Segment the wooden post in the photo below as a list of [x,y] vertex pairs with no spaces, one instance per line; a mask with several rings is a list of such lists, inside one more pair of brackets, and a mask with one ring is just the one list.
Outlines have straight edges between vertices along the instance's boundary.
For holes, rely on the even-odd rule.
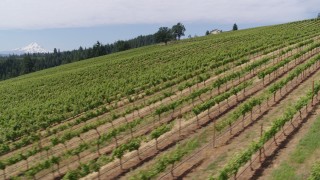
[[213,137],[213,148],[217,147],[216,146],[216,123],[214,119],[214,124]]
[[300,109],[299,111],[299,115],[301,120],[302,120],[302,114]]
[[179,118],[179,137],[181,137],[181,119],[183,118]]
[[282,128],[282,133],[283,131],[284,136],[287,136],[284,129],[284,126],[280,127]]
[[312,82],[312,101],[311,106],[313,106],[313,98],[315,93],[314,92],[314,79]]
[[118,140],[116,136],[114,136],[116,148],[118,147]]
[[200,125],[199,122],[199,118],[197,114],[196,116],[197,120],[197,127],[201,126]]
[[244,119],[245,115],[243,115],[242,120],[242,124],[243,130],[245,128],[244,125]]
[[[263,147],[259,149],[259,162],[263,161],[262,160],[262,149]],[[263,124],[261,124],[260,133],[260,139],[262,137],[263,131]]]

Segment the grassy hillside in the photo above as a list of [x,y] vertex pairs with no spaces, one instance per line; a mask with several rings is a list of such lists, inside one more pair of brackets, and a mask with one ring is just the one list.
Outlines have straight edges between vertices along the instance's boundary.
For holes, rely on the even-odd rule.
[[[132,126],[137,127],[151,121],[150,119],[160,119],[164,115],[174,114],[175,110],[193,104],[195,99],[198,105],[189,108],[185,115],[179,114],[186,119],[191,119],[222,102],[232,96],[249,87],[255,87],[257,82],[264,81],[276,70],[284,67],[297,59],[311,58],[308,53],[314,52],[320,45],[317,38],[320,34],[320,20],[307,20],[298,22],[231,32],[173,42],[168,45],[155,45],[113,54],[57,67],[37,72],[0,82],[0,154],[5,168],[20,161],[24,156],[18,156],[20,147],[34,148],[27,158],[43,151],[44,143],[39,146],[34,142],[45,142],[48,149],[53,148],[57,145],[66,143],[70,140],[94,129],[98,131],[100,126],[104,126],[112,121],[116,122],[127,116],[138,123],[124,126],[115,132],[122,134]],[[34,176],[39,173],[46,174],[40,169],[29,167],[21,172],[12,173],[12,176]],[[171,130],[171,126],[153,130],[152,140]],[[204,96],[205,100],[200,104],[201,94],[216,92],[215,96],[220,97],[210,101],[210,96]],[[281,57],[283,63],[278,66],[274,60]],[[18,159],[10,163],[7,159],[12,155]],[[311,66],[319,60],[313,59],[307,67]],[[58,158],[64,158],[69,156],[59,154]],[[282,85],[293,79],[283,80]],[[242,84],[242,77],[249,75],[248,79],[244,78]],[[190,153],[194,150],[197,146],[190,148]],[[111,132],[107,127],[104,132]],[[232,122],[237,120],[240,116],[235,118]],[[137,121],[136,117],[139,117],[141,121]],[[233,83],[239,81],[238,85]]]

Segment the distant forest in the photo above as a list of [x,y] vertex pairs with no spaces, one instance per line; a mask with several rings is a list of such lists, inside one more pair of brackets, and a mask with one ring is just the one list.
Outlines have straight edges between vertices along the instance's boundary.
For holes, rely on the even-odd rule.
[[84,48],[80,47],[79,49],[70,51],[65,51],[61,52],[55,48],[53,53],[41,53],[18,55],[11,55],[7,57],[0,57],[0,80],[3,80],[29,73],[57,66],[82,60],[105,55],[113,53],[127,50],[140,47],[154,44],[160,42],[164,42],[166,45],[168,41],[173,40],[180,40],[181,36],[185,36],[184,32],[187,31],[182,23],[178,23],[171,28],[165,27],[160,27],[158,31],[154,34],[148,35],[141,35],[135,38],[128,40],[119,40],[114,43],[105,45],[101,44],[99,41],[90,48]]
[[68,51],[61,52],[55,48],[53,53],[49,53],[41,54],[37,53],[33,54],[15,55],[11,55],[7,57],[0,57],[0,80],[3,80],[29,73],[57,66],[90,58],[96,57],[126,50],[154,44],[156,43],[154,35],[148,35],[144,36],[142,35],[135,38],[126,41],[120,40],[115,42],[115,43],[103,45],[99,41],[90,48],[80,48],[76,50]]

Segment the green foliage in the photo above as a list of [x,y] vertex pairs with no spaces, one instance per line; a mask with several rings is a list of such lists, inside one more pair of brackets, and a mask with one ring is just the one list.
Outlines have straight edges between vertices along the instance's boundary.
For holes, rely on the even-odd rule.
[[36,175],[36,174],[42,170],[47,169],[51,167],[55,164],[58,164],[60,160],[58,157],[57,157],[54,156],[49,159],[44,161],[45,162],[40,163],[35,166],[32,167],[28,169],[25,173],[27,176],[32,177]]
[[239,30],[238,29],[238,27],[236,23],[233,25],[233,31]]
[[181,36],[182,36],[186,35],[184,33],[186,30],[185,26],[181,23],[180,22],[178,23],[172,27],[172,30],[173,36],[175,39],[179,39],[180,41]]
[[255,106],[260,105],[262,101],[266,99],[265,95],[260,97],[254,97],[250,99],[246,102],[237,108],[230,117],[225,120],[220,122],[216,124],[216,127],[215,127],[217,131],[220,131],[234,122],[239,118],[252,110]]
[[194,108],[193,107],[193,112],[197,115],[206,110],[209,109],[215,105],[225,100],[231,96],[241,91],[245,88],[253,84],[251,83],[253,82],[245,82],[233,88],[228,91],[217,96],[199,105]]
[[167,44],[167,42],[171,40],[173,36],[172,37],[172,33],[171,29],[170,29],[167,27],[160,27],[157,33],[155,33],[155,40],[158,42],[165,42],[163,43]]
[[312,168],[311,173],[308,179],[309,180],[319,180],[320,178],[320,162],[318,162],[314,164]]
[[78,173],[75,171],[71,171],[67,172],[65,176],[64,175],[63,180],[76,180],[80,177],[78,177]]
[[6,168],[4,167],[6,167],[4,163],[0,161],[0,169],[2,170]]
[[[283,87],[290,81],[297,77],[304,71],[319,61],[320,61],[320,55],[315,56],[317,57],[312,58],[312,59],[307,61],[307,63],[299,65],[299,66],[289,73],[289,75],[284,79],[279,82],[275,83],[269,88],[269,92],[272,93],[274,93]],[[319,45],[320,47],[320,44]]]
[[[315,43],[311,45],[311,46],[306,49],[301,51],[297,54],[295,54],[295,55],[285,59],[286,60],[283,60],[278,63],[277,64],[266,69],[265,70],[258,73],[258,76],[260,79],[266,77],[264,76],[268,75],[282,67],[292,61],[301,57],[305,54],[314,49],[320,46],[320,43]],[[299,44],[296,46],[299,47],[305,45],[307,44],[305,43],[311,43],[314,41],[307,41],[307,42]]]
[[153,178],[160,173],[166,170],[167,167],[172,164],[179,161],[185,156],[189,154],[200,145],[200,143],[197,138],[195,138],[182,145],[178,145],[175,150],[166,154],[162,156],[156,160],[156,164],[152,166],[145,170],[142,170],[132,177],[130,179],[134,180],[139,179],[145,179],[145,180]]
[[115,158],[121,159],[122,157],[125,153],[125,152],[129,151],[129,152],[134,150],[138,150],[140,146],[141,140],[140,138],[137,138],[130,140],[128,143],[122,144],[113,150],[112,155],[112,157],[117,157]]
[[156,139],[158,138],[165,133],[171,130],[171,129],[173,125],[171,124],[164,124],[160,126],[151,132],[151,135],[150,135],[152,139]]

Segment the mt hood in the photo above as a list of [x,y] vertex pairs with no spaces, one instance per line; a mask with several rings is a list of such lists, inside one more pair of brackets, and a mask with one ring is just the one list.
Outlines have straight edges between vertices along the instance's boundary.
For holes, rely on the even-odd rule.
[[12,50],[13,54],[17,54],[32,53],[30,54],[35,53],[45,53],[49,52],[49,51],[43,48],[39,45],[36,43],[32,43],[24,47],[20,48],[19,48]]
[[49,51],[43,48],[39,45],[36,43],[32,43],[24,47],[11,50],[7,51],[2,51],[0,52],[0,56],[5,56],[14,54],[16,55],[20,55],[28,53],[32,54],[33,53],[47,53],[52,51]]

